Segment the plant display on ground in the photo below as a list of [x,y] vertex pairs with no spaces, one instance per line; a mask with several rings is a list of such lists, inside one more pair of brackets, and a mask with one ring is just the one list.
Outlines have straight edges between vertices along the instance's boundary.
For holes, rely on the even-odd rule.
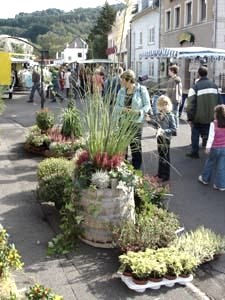
[[26,136],[26,143],[37,147],[44,146],[48,147],[49,143],[50,145],[50,140],[48,136],[47,135],[42,133],[40,128],[36,125],[35,125],[33,126],[32,126]]
[[70,107],[64,110],[62,114],[62,126],[61,130],[62,134],[66,137],[74,138],[75,137],[80,137],[81,135],[80,118],[80,114],[78,110],[73,106],[74,107]]
[[28,291],[26,292],[26,296],[28,300],[42,300],[40,299],[47,300],[63,300],[63,297],[55,294],[51,289],[44,286],[40,284],[35,284],[35,285],[30,287]]
[[129,251],[125,254],[119,256],[119,260],[121,264],[119,271],[122,272],[129,267],[132,271],[133,277],[141,279],[160,278],[165,277],[168,275],[182,276],[183,275],[190,275],[197,268],[198,264],[197,260],[193,254],[184,252],[177,249],[173,247],[168,247],[155,250],[151,249],[147,249],[144,251],[135,252]]
[[[54,115],[46,109],[38,111],[36,114],[36,125],[32,126],[29,130],[26,136],[25,149],[36,154],[37,153],[44,155],[48,157],[65,157],[72,158],[77,149],[84,147],[85,140],[81,138],[80,134],[78,112],[75,108],[67,108],[64,112],[62,116],[63,120],[63,125],[54,125]],[[37,147],[36,149],[33,147]]]
[[144,250],[147,248],[151,248],[155,249],[168,246],[167,245],[176,238],[176,231],[179,227],[179,222],[177,216],[172,213],[157,207],[153,204],[148,206],[148,210],[146,215],[142,214],[137,214],[135,224],[132,222],[124,221],[121,226],[115,226],[113,229],[114,241],[116,245],[120,248],[122,252],[133,251],[137,251]]
[[72,173],[73,169],[72,166],[72,162],[67,160],[63,158],[49,158],[42,161],[38,166],[37,174],[38,182],[38,197],[41,202],[53,202],[57,208],[61,208],[63,204],[65,191],[72,183]]
[[86,106],[83,113],[81,111],[81,133],[83,137],[87,136],[86,144],[86,148],[90,156],[90,159],[93,161],[96,156],[100,156],[100,161],[104,160],[104,154],[107,154],[110,158],[116,155],[120,155],[124,157],[126,150],[128,146],[135,136],[137,129],[135,121],[136,117],[131,114],[120,114],[115,111],[108,101],[102,101],[101,97],[95,94],[91,99],[87,99]]
[[182,251],[189,254],[191,253],[197,260],[198,264],[199,265],[205,262],[213,259],[216,254],[220,254],[225,253],[225,238],[220,235],[215,233],[210,229],[205,228],[202,226],[193,231],[188,232],[179,237],[170,244],[175,247],[178,251]]
[[41,129],[42,132],[44,132],[53,127],[54,123],[54,114],[51,112],[46,108],[44,109],[42,109],[36,112],[36,122],[37,126]]
[[138,203],[137,203],[140,209],[140,210],[147,207],[145,206],[149,204],[147,203],[152,203],[157,205],[159,207],[164,207],[163,202],[165,198],[169,191],[169,187],[160,184],[155,177],[146,175],[142,177],[141,177],[139,181],[137,183],[135,187],[135,193],[138,199]]
[[21,261],[21,257],[16,248],[14,244],[10,244],[8,240],[9,236],[6,231],[2,226],[0,223],[0,278],[3,277],[7,277],[10,273],[10,272],[14,270],[18,270],[22,269],[23,265]]

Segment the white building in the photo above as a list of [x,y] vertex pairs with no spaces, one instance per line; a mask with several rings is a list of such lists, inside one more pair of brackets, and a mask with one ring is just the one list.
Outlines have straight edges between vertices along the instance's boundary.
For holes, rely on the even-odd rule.
[[69,43],[67,44],[65,49],[60,53],[60,55],[57,53],[56,59],[61,63],[66,63],[77,62],[81,61],[86,60],[87,57],[88,47],[87,43],[81,38],[80,37],[76,37],[69,45]]
[[157,58],[152,58],[149,51],[151,51],[159,48],[160,42],[160,38],[159,34],[160,30],[160,19],[159,8],[155,1],[145,0],[138,0],[138,13],[132,18],[131,25],[131,67],[135,72],[137,76],[143,76],[147,75],[153,81],[157,82],[159,74],[159,62]]

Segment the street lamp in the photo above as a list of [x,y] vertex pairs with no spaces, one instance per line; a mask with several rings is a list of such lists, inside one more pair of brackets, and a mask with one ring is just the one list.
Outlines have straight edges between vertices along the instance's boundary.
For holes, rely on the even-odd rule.
[[41,87],[40,85],[41,91],[41,109],[45,108],[44,107],[45,100],[44,89],[43,83],[44,79],[43,71],[44,63],[44,57],[45,59],[48,55],[48,51],[46,50],[41,49],[37,47],[32,43],[18,37],[12,36],[8,36],[4,38],[8,38],[18,40],[31,46],[39,52],[41,57]]

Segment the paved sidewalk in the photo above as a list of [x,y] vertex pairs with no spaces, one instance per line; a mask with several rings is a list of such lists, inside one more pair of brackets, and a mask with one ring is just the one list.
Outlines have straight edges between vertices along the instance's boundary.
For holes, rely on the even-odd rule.
[[[17,93],[12,100],[6,100],[7,107],[4,113],[0,118],[0,147],[1,151],[0,170],[0,221],[10,234],[11,239],[19,250],[25,264],[25,271],[23,276],[16,276],[20,287],[27,287],[34,282],[38,282],[50,287],[56,292],[64,296],[64,300],[119,299],[138,299],[176,300],[211,299],[222,300],[225,294],[224,279],[225,266],[223,257],[215,263],[209,264],[199,271],[193,282],[200,289],[195,289],[195,286],[184,287],[177,285],[173,288],[163,288],[157,291],[148,290],[143,294],[139,294],[128,289],[115,274],[118,268],[118,253],[116,249],[107,250],[93,248],[82,243],[78,243],[78,248],[68,256],[53,259],[46,257],[47,244],[58,230],[59,217],[56,210],[50,206],[41,207],[35,198],[37,164],[43,159],[24,153],[23,146],[27,127],[33,125],[35,118],[35,111],[41,107],[38,99],[36,105],[26,102],[28,94]],[[184,154],[190,141],[189,130],[187,124],[182,124],[178,136],[172,141],[172,161],[175,167],[172,173],[171,188],[174,195],[170,200],[169,208],[178,213],[185,228],[190,229],[202,224],[218,232],[225,234],[225,194],[217,192],[198,183],[196,179],[204,161],[204,156],[198,161],[185,158]],[[154,152],[156,148],[156,142],[153,137],[154,131],[147,127],[144,130],[143,148],[145,169],[146,173],[154,174],[157,167],[157,160]],[[47,106],[59,116],[61,109],[66,106],[66,102],[61,104],[48,102]]]

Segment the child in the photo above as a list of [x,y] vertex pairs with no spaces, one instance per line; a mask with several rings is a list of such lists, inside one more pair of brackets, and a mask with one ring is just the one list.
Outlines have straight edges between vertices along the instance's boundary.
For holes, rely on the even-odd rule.
[[225,191],[225,170],[224,172],[225,166],[225,105],[224,104],[220,105],[217,105],[214,110],[214,116],[215,120],[210,123],[209,135],[208,138],[205,151],[209,156],[205,164],[202,174],[197,178],[201,183],[207,185],[211,178],[213,171],[215,171],[214,183],[213,188],[221,191]]
[[157,139],[157,146],[159,158],[158,173],[156,176],[162,182],[168,181],[170,178],[170,145],[171,137],[176,134],[176,121],[173,113],[172,112],[172,103],[169,97],[163,95],[158,98],[157,105],[158,114],[152,120],[151,118],[150,123],[158,130],[156,135]]

